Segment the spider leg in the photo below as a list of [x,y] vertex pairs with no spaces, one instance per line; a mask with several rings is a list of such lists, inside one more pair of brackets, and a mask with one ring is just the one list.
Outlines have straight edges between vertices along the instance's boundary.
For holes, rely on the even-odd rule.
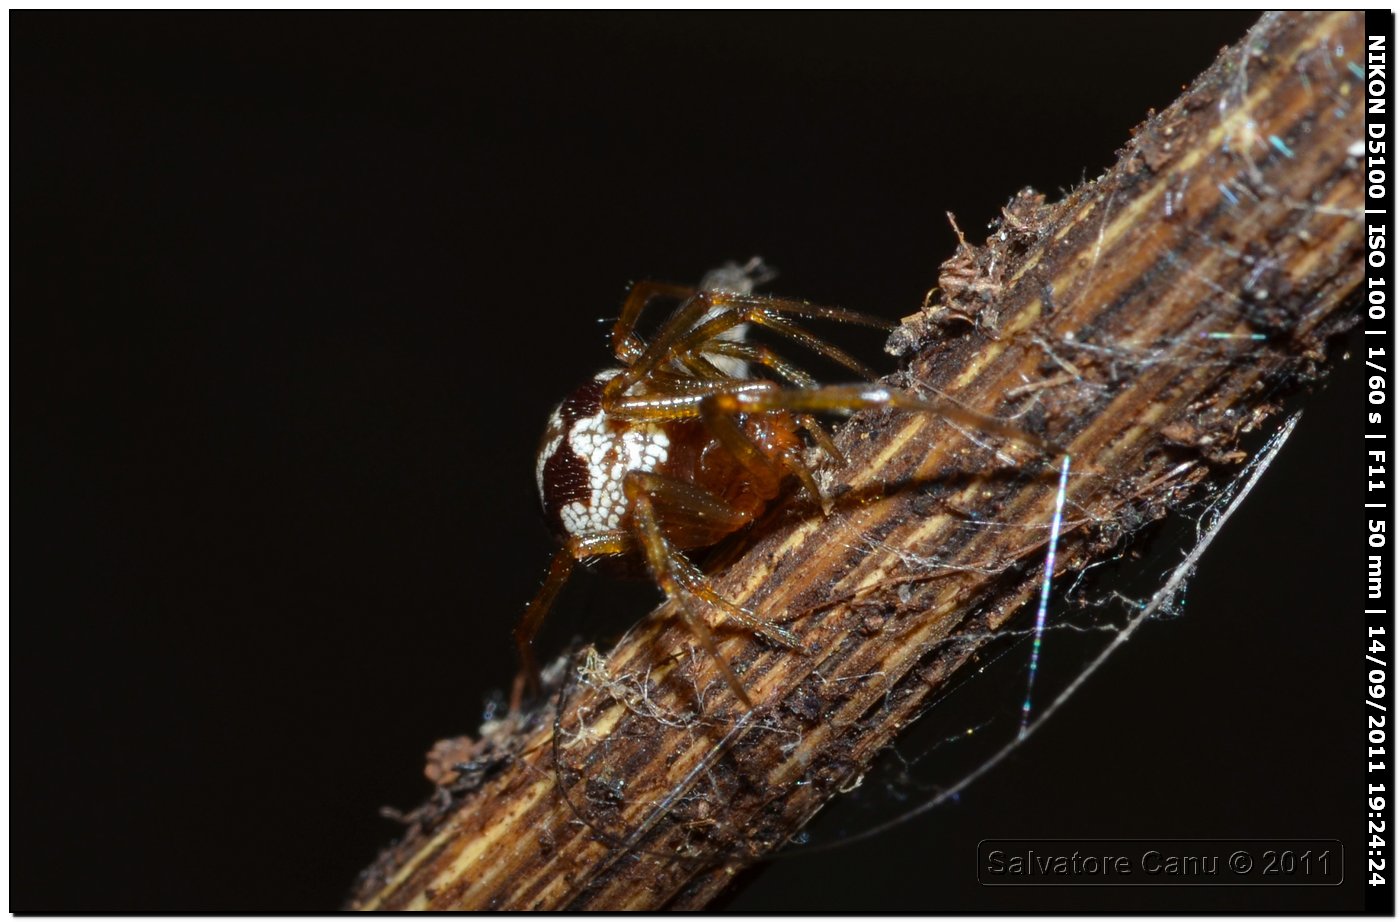
[[[709,383],[732,380],[735,376],[723,370],[706,356],[696,352],[687,352],[678,356],[677,360],[698,380]],[[659,373],[654,373],[653,378]]]
[[620,363],[628,364],[641,355],[645,347],[635,332],[636,325],[641,313],[653,298],[666,297],[683,301],[695,295],[695,288],[647,280],[634,283],[623,304],[619,317],[612,330],[611,341],[615,356]]
[[637,470],[627,473],[623,492],[644,493],[658,516],[658,522],[669,536],[668,543],[675,542],[691,546],[703,546],[714,543],[723,537],[748,525],[754,519],[751,515],[732,506],[702,487],[653,472]]
[[774,312],[761,309],[753,309],[745,315],[751,321],[789,338],[832,361],[849,369],[869,381],[875,381],[879,376],[874,371],[848,353],[812,334],[800,326]]
[[845,457],[827,432],[814,417],[808,414],[797,414],[795,418],[800,426],[806,431],[824,454],[836,464],[841,465],[845,463]]
[[766,347],[756,343],[718,339],[700,346],[697,351],[707,355],[712,354],[735,358],[768,368],[772,373],[796,387],[813,387],[817,385],[817,381],[800,368],[784,359]]
[[538,665],[533,653],[533,642],[560,591],[566,583],[577,562],[588,557],[624,553],[631,545],[626,533],[611,533],[584,539],[571,539],[553,558],[544,582],[529,603],[514,631],[520,667],[513,684],[510,702],[510,713],[519,713],[521,703],[528,694],[532,696],[539,693],[540,681]]
[[[713,393],[733,383],[736,379],[724,373],[712,364],[693,354],[687,354],[681,358],[686,364],[685,372],[666,370],[655,370],[647,380],[647,396]],[[694,360],[694,364],[689,364],[688,360]]]
[[[610,381],[607,390],[610,395],[619,396],[676,355],[691,349],[678,344],[705,341],[749,320],[762,323],[791,337],[867,377],[874,377],[867,368],[840,350],[823,342],[780,316],[785,314],[857,324],[887,330],[896,326],[889,321],[852,311],[787,299],[722,292],[699,291],[681,286],[646,282],[635,285],[613,330],[614,352],[627,368]],[[644,347],[634,331],[638,316],[651,298],[662,294],[686,299],[664,324],[650,344]],[[722,310],[706,321],[705,316],[718,308],[732,308],[732,312]]]
[[706,575],[680,552],[672,548],[670,552],[670,560],[678,579],[689,593],[714,606],[723,610],[727,616],[767,639],[789,649],[798,649],[799,645],[794,635],[789,631],[773,623],[757,617],[743,608],[726,599],[715,590]]
[[734,427],[733,418],[740,414],[786,410],[801,413],[843,412],[864,409],[893,408],[931,414],[1009,437],[1047,452],[1055,450],[1046,441],[994,417],[965,408],[948,400],[932,401],[877,384],[833,385],[807,389],[737,390],[713,394],[701,400],[701,417],[712,421],[718,435],[723,430],[719,427],[725,419]]
[[761,305],[742,303],[736,306],[727,304],[734,296],[721,293],[707,296],[712,303],[725,308],[692,328],[671,345],[672,353],[693,352],[709,352],[719,336],[733,327],[752,322],[768,328],[799,343],[809,349],[869,380],[879,377],[870,368],[843,350],[826,342],[780,314]]
[[[777,329],[867,377],[873,377],[864,366],[840,350],[823,342],[780,316],[784,313],[858,324],[888,330],[895,326],[888,321],[851,311],[784,299],[716,291],[702,291],[656,283],[640,283],[629,296],[614,330],[614,350],[627,368],[609,382],[607,393],[620,395],[680,353],[695,350],[691,344],[715,339],[721,333],[751,320]],[[663,324],[650,344],[644,347],[634,333],[636,320],[646,302],[658,294],[688,297]]]
[[730,505],[708,491],[693,484],[650,472],[633,471],[628,476],[623,488],[634,503],[642,496],[661,534],[668,558],[671,575],[691,594],[723,610],[727,615],[753,631],[783,646],[794,647],[797,641],[790,632],[760,618],[720,596],[711,586],[706,576],[678,550],[677,545],[708,546],[751,523],[753,516]]
[[[675,601],[682,620],[713,659],[730,689],[749,711],[753,709],[753,703],[730,666],[719,652],[710,628],[690,604],[693,598],[716,607],[753,630],[790,648],[797,644],[789,632],[754,616],[724,599],[708,585],[708,580],[683,557],[663,532],[657,506],[659,502],[671,507],[691,507],[691,511],[708,515],[711,508],[725,508],[725,504],[713,496],[700,502],[696,495],[705,491],[651,473],[634,471],[624,479],[624,491],[630,507],[632,523],[652,576],[669,598]],[[731,509],[733,520],[746,522],[750,517]]]
[[739,307],[758,308],[780,313],[788,313],[812,319],[823,319],[859,325],[889,331],[894,329],[898,324],[882,318],[850,310],[813,304],[805,301],[759,295],[746,295],[728,292],[717,292],[714,298],[716,304]]
[[[753,710],[752,702],[732,669],[719,653],[712,634],[702,620],[696,618],[685,603],[682,586],[672,571],[668,545],[660,529],[651,500],[644,491],[635,487],[627,492],[631,503],[633,520],[650,570],[654,578],[669,598],[676,598],[678,611],[687,627],[699,640],[716,664],[728,685],[747,710]],[[625,484],[636,484],[630,475]]]
[[[645,379],[676,356],[675,343],[687,335],[713,307],[712,294],[702,291],[695,293],[681,304],[662,325],[651,342],[624,363],[624,370],[609,380],[605,388],[605,396],[620,396],[635,384]],[[640,346],[640,342],[634,335],[633,340]]]
[[722,393],[767,391],[779,387],[774,382],[765,380],[738,380],[725,378],[707,381],[689,379],[674,391],[609,399],[605,392],[603,399],[603,408],[607,413],[620,419],[648,421],[664,421],[697,418],[701,416],[700,407],[706,398]]

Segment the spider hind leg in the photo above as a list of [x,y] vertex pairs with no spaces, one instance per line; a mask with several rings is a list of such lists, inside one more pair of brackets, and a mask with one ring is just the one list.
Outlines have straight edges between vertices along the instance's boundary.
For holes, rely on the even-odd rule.
[[533,652],[533,642],[559,593],[567,582],[578,562],[591,557],[612,555],[626,552],[630,546],[630,539],[624,532],[609,532],[583,538],[572,538],[556,554],[552,560],[545,580],[526,608],[513,632],[520,667],[513,682],[509,706],[511,714],[519,714],[525,699],[539,694],[541,687],[539,666]]

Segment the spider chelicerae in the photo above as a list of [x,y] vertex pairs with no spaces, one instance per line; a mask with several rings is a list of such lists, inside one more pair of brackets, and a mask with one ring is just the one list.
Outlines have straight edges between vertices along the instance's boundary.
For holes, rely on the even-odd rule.
[[[638,556],[722,673],[725,682],[747,709],[753,702],[717,648],[705,615],[713,612],[783,647],[798,648],[792,633],[723,598],[683,552],[709,547],[750,525],[794,480],[828,514],[832,505],[818,485],[804,435],[829,459],[840,461],[838,449],[812,414],[889,407],[931,413],[1040,445],[1040,441],[1003,422],[943,401],[933,402],[875,383],[875,374],[851,355],[808,332],[794,318],[830,320],[889,330],[894,324],[856,312],[753,293],[772,273],[757,258],[742,266],[730,264],[707,275],[698,287],[639,281],[629,292],[610,336],[617,367],[605,370],[570,394],[551,414],[537,459],[537,481],[546,518],[562,545],[515,631],[521,667],[512,696],[511,711],[518,711],[526,689],[538,690],[538,670],[531,642],[576,563],[594,558]],[[767,347],[744,337],[751,325],[785,337],[864,378],[867,384],[824,385]],[[637,332],[638,319],[648,304],[659,297],[680,302],[647,343]]]

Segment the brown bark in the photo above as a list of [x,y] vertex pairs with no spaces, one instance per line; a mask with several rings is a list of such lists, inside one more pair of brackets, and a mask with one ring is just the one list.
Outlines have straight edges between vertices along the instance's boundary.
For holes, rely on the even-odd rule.
[[[734,546],[715,570],[720,591],[797,634],[805,654],[778,649],[741,632],[725,631],[722,649],[758,706],[747,714],[665,604],[613,648],[554,669],[556,695],[523,725],[488,724],[480,740],[440,744],[433,762],[440,797],[414,814],[408,835],[362,876],[356,908],[649,908],[705,905],[746,864],[781,845],[841,786],[855,778],[957,668],[1018,610],[1038,587],[1060,458],[924,415],[860,414],[838,433],[849,463],[826,481],[840,501],[827,518],[795,499]],[[1140,127],[1112,170],[1053,204],[1027,189],[1006,208],[1000,227],[981,248],[963,245],[942,270],[939,296],[906,321],[890,343],[908,365],[890,381],[1008,419],[1068,451],[1073,461],[1057,573],[1077,571],[1189,498],[1204,479],[1241,461],[1239,438],[1275,413],[1283,393],[1317,377],[1327,338],[1352,323],[1346,300],[1361,280],[1361,168],[1352,145],[1362,139],[1362,86],[1345,65],[1365,59],[1359,13],[1268,15],[1167,110]]]

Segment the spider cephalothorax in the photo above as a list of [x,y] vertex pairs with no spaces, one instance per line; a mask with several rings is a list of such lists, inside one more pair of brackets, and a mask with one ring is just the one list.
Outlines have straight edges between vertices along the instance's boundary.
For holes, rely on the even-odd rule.
[[[733,513],[752,519],[776,496],[770,483],[756,482],[738,458],[718,441],[705,421],[697,417],[637,421],[604,410],[605,384],[621,370],[608,370],[579,388],[552,413],[540,451],[537,472],[541,499],[549,523],[559,540],[584,539],[625,529],[630,510],[625,483],[629,474],[647,475],[702,489]],[[789,413],[774,413],[742,415],[737,422],[743,434],[772,463],[796,462],[805,446]],[[686,518],[664,507],[657,508],[658,521],[669,542],[682,550],[711,545],[733,530],[730,514]]]
[[[791,633],[722,598],[681,551],[708,547],[751,524],[794,478],[826,512],[830,507],[807,460],[805,435],[829,457],[839,457],[834,444],[810,414],[886,406],[936,413],[1035,442],[1006,424],[943,402],[933,403],[878,384],[819,386],[813,378],[766,347],[743,338],[750,324],[793,340],[871,381],[875,375],[853,357],[807,332],[792,317],[817,318],[889,329],[892,324],[854,312],[753,294],[754,286],[767,278],[761,261],[727,267],[708,276],[698,289],[643,281],[632,288],[612,332],[612,350],[621,367],[604,371],[577,389],[551,414],[539,452],[536,475],[546,518],[563,545],[515,632],[523,668],[512,701],[517,708],[524,687],[537,681],[531,643],[543,618],[576,562],[590,558],[637,555],[668,596],[678,599],[681,617],[716,661],[728,685],[746,707],[752,703],[732,671],[718,654],[704,614],[712,610],[781,645],[795,646]],[[670,297],[680,304],[647,343],[636,334],[636,323],[643,309],[655,297]]]

